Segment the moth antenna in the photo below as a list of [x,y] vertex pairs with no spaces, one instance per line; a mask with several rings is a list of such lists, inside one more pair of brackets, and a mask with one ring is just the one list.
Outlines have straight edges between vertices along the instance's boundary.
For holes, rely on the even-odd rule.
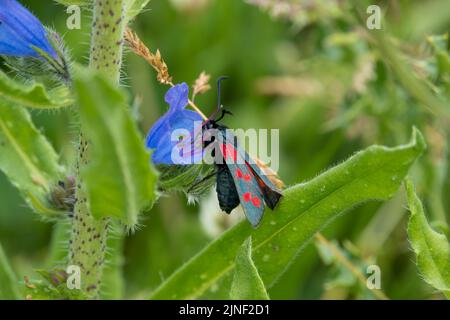
[[217,110],[218,112],[221,108],[221,82],[229,78],[228,76],[222,76],[218,78],[217,82],[218,92],[218,97]]
[[[221,82],[229,78],[228,76],[220,76],[217,81],[218,93],[218,97],[217,108],[213,113],[208,119],[207,121],[214,122],[220,121],[224,116],[224,111],[225,113],[229,113],[229,112],[224,110],[221,106]],[[215,119],[216,117],[220,111],[222,111],[222,115],[218,118],[220,119]]]

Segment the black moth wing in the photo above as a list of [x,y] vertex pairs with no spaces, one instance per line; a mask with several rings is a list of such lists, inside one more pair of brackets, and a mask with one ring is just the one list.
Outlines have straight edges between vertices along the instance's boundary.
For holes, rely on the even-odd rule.
[[232,176],[228,168],[225,164],[217,165],[217,179],[216,190],[220,207],[222,210],[229,214],[235,208],[240,204],[239,194],[238,193]]

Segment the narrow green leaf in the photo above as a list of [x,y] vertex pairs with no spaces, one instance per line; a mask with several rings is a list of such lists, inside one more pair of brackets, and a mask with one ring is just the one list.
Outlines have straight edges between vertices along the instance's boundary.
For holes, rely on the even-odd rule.
[[235,270],[230,292],[230,298],[234,300],[268,300],[269,298],[263,282],[258,273],[258,271],[252,259],[252,241],[250,236],[243,244],[239,250],[235,262]]
[[450,54],[447,48],[447,44],[449,40],[449,33],[444,33],[446,34],[440,35],[429,36],[427,39],[433,49],[438,69],[439,73],[443,76],[450,73]]
[[124,257],[124,245],[126,236],[123,233],[118,223],[110,231],[110,235],[107,241],[107,249],[106,258],[107,262],[104,267],[102,277],[102,289],[100,293],[101,299],[110,300],[116,300],[123,299],[124,294],[125,282],[123,273]]
[[51,216],[61,213],[52,209],[47,200],[51,188],[62,175],[64,170],[58,163],[58,156],[46,138],[37,130],[33,124],[30,116],[26,109],[11,105],[5,101],[0,100],[0,168],[15,186],[19,189],[30,206],[36,211],[46,216]]
[[56,109],[70,106],[73,102],[69,89],[63,86],[47,91],[43,85],[39,83],[25,84],[17,82],[7,76],[7,75],[0,71],[0,100],[5,100],[13,104],[17,104],[22,106],[39,109]]
[[70,238],[71,226],[71,220],[69,219],[65,220],[61,219],[54,224],[51,239],[51,241],[49,245],[48,252],[46,259],[46,266],[49,268],[57,266],[63,266],[67,265],[68,250],[68,246]]
[[125,95],[105,78],[94,71],[85,71],[78,74],[75,79],[75,90],[80,113],[83,131],[91,143],[89,152],[91,161],[81,172],[82,177],[86,185],[91,211],[94,217],[99,218],[108,216],[118,218],[129,227],[133,227],[137,223],[139,211],[152,205],[156,197],[156,187],[157,175],[151,165],[150,156],[139,133],[130,113],[127,109]]
[[93,2],[93,0],[53,0],[56,2],[67,6],[74,5],[78,5],[82,6],[84,5],[88,5],[88,4]]
[[145,7],[149,2],[151,0],[128,0],[127,3],[127,7],[126,11],[127,21],[130,21],[134,19]]
[[[149,2],[151,0],[127,0],[126,5],[126,18],[127,22],[128,22],[134,19],[145,7]],[[67,6],[72,5],[86,6],[93,2],[93,0],[54,0],[59,3]]]
[[394,148],[389,148],[382,146],[372,146],[364,151],[358,153],[343,163],[331,169],[312,180],[286,189],[283,197],[275,211],[266,213],[260,226],[255,230],[245,221],[228,231],[184,265],[163,283],[153,294],[153,299],[192,299],[204,297],[227,299],[235,266],[234,258],[237,251],[245,239],[251,236],[253,240],[253,259],[266,288],[270,288],[289,265],[292,260],[311,239],[317,233],[341,213],[350,209],[356,205],[369,200],[385,200],[392,197],[413,163],[425,149],[425,142],[420,132],[414,129],[412,141],[408,144]]
[[408,228],[408,234],[411,245],[416,255],[418,268],[425,281],[435,288],[441,291],[446,295],[450,295],[450,245],[445,235],[437,232],[431,228],[426,218],[422,204],[415,192],[414,187],[411,181],[407,180],[405,183],[407,192],[410,211],[411,213]]
[[0,300],[20,300],[20,294],[18,288],[18,283],[15,274],[11,268],[7,258],[0,243]]

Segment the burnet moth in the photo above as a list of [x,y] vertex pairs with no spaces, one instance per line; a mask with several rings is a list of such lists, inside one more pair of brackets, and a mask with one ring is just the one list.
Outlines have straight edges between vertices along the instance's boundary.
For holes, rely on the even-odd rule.
[[[260,164],[254,161],[238,143],[237,138],[227,127],[219,123],[226,114],[232,114],[221,106],[220,99],[220,85],[224,77],[218,79],[218,106],[216,112],[209,118],[203,121],[199,114],[184,108],[188,105],[188,86],[184,83],[176,85],[167,92],[165,99],[170,106],[169,111],[155,123],[148,134],[146,144],[149,149],[153,149],[152,159],[155,164],[172,165],[187,165],[198,164],[197,160],[209,155],[212,156],[215,172],[203,178],[194,184],[191,189],[207,180],[216,177],[216,189],[220,207],[224,212],[229,213],[241,203],[247,218],[254,227],[258,226],[262,218],[266,204],[269,208],[274,209],[282,196],[281,191],[264,171]],[[177,129],[182,129],[185,134],[173,136]],[[201,126],[194,125],[199,122]]]
[[[258,226],[263,216],[265,205],[273,210],[282,196],[281,190],[270,180],[259,166],[238,143],[237,138],[227,127],[218,123],[225,115],[230,113],[221,106],[220,99],[220,85],[225,76],[218,79],[218,109],[221,113],[218,119],[207,119],[204,124],[203,137],[206,145],[213,144],[217,144],[212,148],[213,152],[218,150],[220,154],[214,154],[216,170],[216,190],[220,207],[224,212],[229,213],[241,203],[246,216],[253,227]],[[213,136],[213,140],[209,137],[211,130],[216,130]]]

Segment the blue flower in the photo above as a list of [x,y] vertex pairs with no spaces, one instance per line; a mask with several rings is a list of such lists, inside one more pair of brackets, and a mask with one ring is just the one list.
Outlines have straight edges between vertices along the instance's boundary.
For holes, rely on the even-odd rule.
[[56,59],[57,55],[47,37],[47,33],[44,27],[38,19],[30,12],[18,2],[14,0],[0,0],[0,55],[17,56],[23,56],[40,57],[40,55],[33,47],[38,48],[52,57]]
[[[146,146],[150,149],[154,149],[152,156],[152,161],[156,164],[190,164],[194,161],[192,157],[194,154],[194,142],[196,134],[201,130],[201,126],[197,126],[202,122],[201,116],[196,112],[184,109],[188,104],[188,99],[189,89],[187,83],[183,83],[174,86],[166,92],[165,100],[170,106],[169,110],[156,122],[150,130],[146,140]],[[177,159],[172,159],[172,153],[175,147],[179,146],[181,140],[172,140],[172,132],[177,129],[183,129],[190,134],[190,141],[192,141],[192,153],[183,155],[183,160]],[[183,137],[181,141],[189,141],[184,139],[187,137]]]

